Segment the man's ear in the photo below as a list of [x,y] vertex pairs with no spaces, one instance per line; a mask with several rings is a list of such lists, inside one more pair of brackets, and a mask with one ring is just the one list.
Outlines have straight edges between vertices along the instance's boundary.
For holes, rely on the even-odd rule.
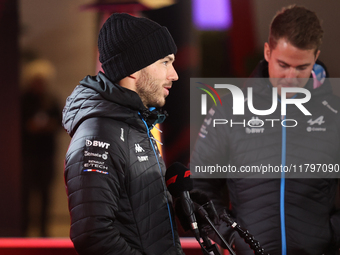
[[269,62],[270,57],[271,53],[271,50],[269,44],[266,42],[264,45],[264,57],[267,62]]
[[120,80],[118,84],[123,87],[124,87],[133,91],[136,91],[136,84],[138,80],[141,75],[140,72],[141,72],[140,70],[127,76],[121,80]]
[[134,79],[135,80],[139,79],[141,70],[135,72],[134,73],[129,75],[128,77]]
[[320,50],[318,50],[315,56],[315,62],[317,60],[320,54]]

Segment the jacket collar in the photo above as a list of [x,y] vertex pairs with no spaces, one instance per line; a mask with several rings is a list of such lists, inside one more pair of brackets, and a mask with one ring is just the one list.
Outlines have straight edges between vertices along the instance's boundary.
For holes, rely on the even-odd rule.
[[99,93],[104,99],[135,111],[139,112],[141,117],[145,120],[149,128],[158,123],[162,123],[165,119],[167,115],[167,113],[161,109],[153,108],[147,109],[143,104],[138,94],[134,91],[130,90],[110,81],[103,72],[99,72],[97,76],[87,76],[79,83],[86,87],[91,88]]

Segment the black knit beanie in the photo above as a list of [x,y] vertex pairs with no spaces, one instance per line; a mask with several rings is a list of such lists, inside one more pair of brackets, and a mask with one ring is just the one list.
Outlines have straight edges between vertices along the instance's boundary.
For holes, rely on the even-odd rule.
[[135,17],[125,13],[114,13],[106,20],[99,33],[98,44],[99,54],[99,59],[102,64],[102,67],[106,75],[112,82],[116,82],[137,71],[142,69],[158,60],[163,58],[170,54],[176,54],[177,48],[169,32],[166,27],[161,26],[157,23],[146,18]]

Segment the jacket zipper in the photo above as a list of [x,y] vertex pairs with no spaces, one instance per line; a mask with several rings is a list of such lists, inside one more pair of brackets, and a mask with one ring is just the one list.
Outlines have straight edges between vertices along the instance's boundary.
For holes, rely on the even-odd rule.
[[[286,247],[286,238],[285,217],[285,173],[283,170],[281,173],[280,194],[280,212],[281,232],[282,251],[282,255],[286,255],[287,254]],[[281,161],[282,169],[284,169],[286,164],[286,128],[283,124],[282,127],[282,142]],[[281,117],[281,121],[284,121],[287,117],[283,115]]]
[[167,195],[167,191],[164,179],[163,178],[163,174],[160,165],[159,159],[155,149],[154,144],[152,138],[150,134],[150,130],[146,122],[143,118],[139,112],[137,113],[139,114],[141,119],[146,127],[147,131],[147,134],[151,145],[155,156],[157,161],[158,167],[162,178],[161,178],[165,196],[166,200],[167,206],[170,222],[171,229],[173,240],[173,245],[176,246],[175,239],[174,231],[171,214],[170,207]]
[[[283,170],[281,173],[280,194],[280,211],[281,231],[282,251],[282,255],[286,255],[287,253],[287,244],[286,235],[285,214],[285,186],[286,182],[285,173]],[[281,165],[282,165],[281,169],[284,169],[286,165],[286,144],[287,140],[286,133],[286,126],[282,125],[282,144],[281,161]],[[286,115],[282,115],[281,117],[281,121],[285,121],[286,119]],[[298,95],[296,94],[291,98],[294,98]],[[281,102],[280,98],[279,101]]]

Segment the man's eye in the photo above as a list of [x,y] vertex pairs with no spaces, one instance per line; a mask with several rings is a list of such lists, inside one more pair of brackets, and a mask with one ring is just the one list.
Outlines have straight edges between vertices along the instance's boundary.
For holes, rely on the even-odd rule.
[[288,66],[283,64],[279,64],[279,66],[283,68],[287,68]]

